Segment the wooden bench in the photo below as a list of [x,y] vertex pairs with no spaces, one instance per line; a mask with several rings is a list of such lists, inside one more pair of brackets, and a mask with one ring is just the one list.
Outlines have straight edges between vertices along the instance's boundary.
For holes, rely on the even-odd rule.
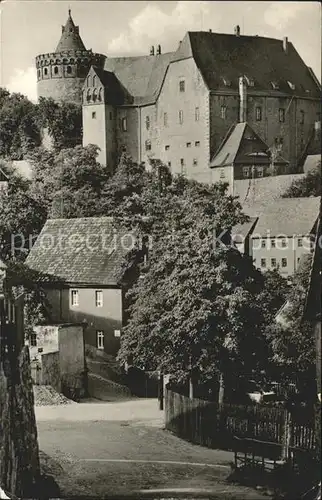
[[280,459],[282,448],[280,444],[248,438],[242,438],[234,437],[233,442],[234,460],[236,469],[247,466],[252,468],[259,467],[264,471],[273,471],[285,464],[285,461]]

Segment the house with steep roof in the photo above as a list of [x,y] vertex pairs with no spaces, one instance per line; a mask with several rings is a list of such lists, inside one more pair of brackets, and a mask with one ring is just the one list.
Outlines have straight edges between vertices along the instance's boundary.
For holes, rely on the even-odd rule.
[[121,229],[116,229],[112,218],[108,217],[95,218],[53,219],[47,221],[26,260],[26,265],[33,270],[44,275],[45,279],[39,279],[44,289],[51,308],[51,323],[86,323],[85,334],[85,343],[90,345],[109,354],[115,354],[119,347],[121,331],[124,319],[124,282],[134,276],[135,271],[133,267],[125,272],[123,268],[124,259],[138,241],[135,233]]
[[238,123],[247,123],[269,148],[279,143],[282,155],[294,172],[311,136],[315,122],[319,121],[321,87],[311,68],[306,65],[292,44],[286,37],[282,40],[263,37],[242,35],[237,25],[234,34],[226,34],[200,31],[187,33],[174,51],[163,54],[160,46],[151,48],[149,54],[130,57],[112,57],[86,50],[70,12],[55,53],[39,55],[36,60],[38,76],[38,95],[59,100],[70,100],[83,103],[83,146],[94,143],[100,147],[99,161],[113,169],[121,152],[125,150],[135,161],[148,163],[151,158],[159,159],[169,166],[174,174],[182,174],[197,181],[212,183],[215,170],[209,165],[231,128]]
[[313,248],[312,242],[314,241],[317,228],[317,223],[321,202],[320,197],[311,197],[309,198],[283,198],[274,201],[274,203],[266,207],[258,208],[258,220],[253,229],[250,240],[250,251],[254,261],[254,265],[262,271],[269,269],[278,269],[280,273],[286,277],[293,274],[297,270],[302,257],[306,254],[311,253]]
[[273,158],[268,146],[264,142],[246,122],[233,125],[229,132],[210,163],[210,168],[214,170],[212,177],[214,182],[223,182],[228,184],[228,193],[234,194],[234,180],[243,179],[250,179],[266,177],[270,175],[276,175],[285,173],[288,165],[287,161],[283,159],[281,155],[277,155]]

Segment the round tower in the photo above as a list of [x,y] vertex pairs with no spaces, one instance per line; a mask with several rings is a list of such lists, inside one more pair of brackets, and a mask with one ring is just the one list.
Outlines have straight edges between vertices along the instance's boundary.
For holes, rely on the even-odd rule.
[[67,101],[82,104],[82,88],[86,77],[89,70],[92,65],[103,68],[105,59],[104,55],[94,53],[90,50],[86,49],[79,34],[79,27],[75,25],[71,16],[71,11],[69,10],[67,22],[62,28],[62,33],[55,52],[36,56],[37,80],[37,89],[38,97],[52,98],[57,101]]

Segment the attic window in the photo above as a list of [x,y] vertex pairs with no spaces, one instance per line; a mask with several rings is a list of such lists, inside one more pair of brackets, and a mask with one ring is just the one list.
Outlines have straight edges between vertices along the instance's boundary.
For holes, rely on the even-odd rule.
[[274,90],[278,90],[279,89],[279,85],[276,81],[272,81],[274,82],[271,82],[271,84]]
[[254,85],[254,80],[252,78],[245,75],[245,78],[248,86],[253,87]]
[[288,81],[287,82],[289,86],[292,90],[295,90],[296,86],[295,88],[295,84],[291,83],[293,82]]

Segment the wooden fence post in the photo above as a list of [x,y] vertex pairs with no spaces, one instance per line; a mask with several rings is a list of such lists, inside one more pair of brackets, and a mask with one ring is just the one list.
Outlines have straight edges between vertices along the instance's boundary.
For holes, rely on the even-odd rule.
[[284,423],[283,442],[282,455],[282,459],[286,461],[289,459],[289,449],[291,445],[291,416],[288,410],[285,410],[284,415]]

